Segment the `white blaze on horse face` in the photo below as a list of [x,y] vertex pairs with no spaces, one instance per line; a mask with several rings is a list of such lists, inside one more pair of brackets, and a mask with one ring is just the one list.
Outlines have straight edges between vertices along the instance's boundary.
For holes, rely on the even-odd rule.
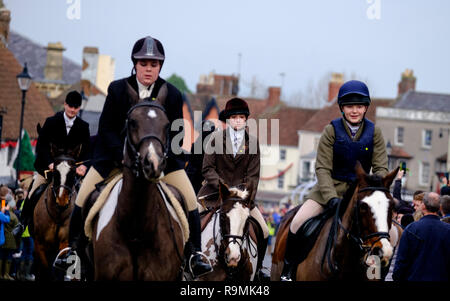
[[[240,202],[236,202],[231,210],[226,214],[229,219],[230,223],[230,235],[242,236],[243,234],[245,224],[250,213],[248,208],[244,207]],[[238,263],[241,255],[240,252],[240,244],[232,242],[228,244],[229,251],[228,258],[228,262],[236,264]],[[229,241],[232,241],[232,238],[229,238]],[[238,240],[241,244],[243,241]]]
[[148,147],[148,161],[153,163],[154,169],[155,171],[158,170],[160,158],[157,153],[152,142],[151,142]]
[[[60,175],[60,185],[65,185],[68,173],[70,172],[70,165],[65,161],[64,161],[59,164],[58,164],[56,168],[58,171]],[[59,197],[62,197],[63,192],[64,188],[62,187],[60,187],[59,192]]]
[[[367,203],[370,207],[372,212],[375,220],[375,224],[378,232],[389,232],[388,220],[389,200],[386,196],[384,192],[380,191],[375,191],[369,196],[365,198],[361,201]],[[386,238],[382,238],[380,241],[382,244],[383,257],[390,259],[393,254],[393,249],[390,243]]]

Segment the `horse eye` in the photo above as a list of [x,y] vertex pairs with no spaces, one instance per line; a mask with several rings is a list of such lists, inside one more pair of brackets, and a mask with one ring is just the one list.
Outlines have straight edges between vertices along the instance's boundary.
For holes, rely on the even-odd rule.
[[129,126],[134,129],[135,128],[137,127],[137,123],[135,119],[130,119],[129,122]]
[[360,207],[362,211],[368,211],[369,207],[368,208],[368,204],[363,202],[364,203],[361,203]]

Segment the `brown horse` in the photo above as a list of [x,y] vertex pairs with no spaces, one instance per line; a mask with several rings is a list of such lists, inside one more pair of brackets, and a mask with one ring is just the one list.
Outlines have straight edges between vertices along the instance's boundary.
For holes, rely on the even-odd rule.
[[34,263],[37,274],[37,278],[44,280],[55,279],[55,274],[52,273],[52,264],[59,251],[60,251],[68,246],[68,230],[71,213],[73,209],[76,196],[75,186],[76,182],[76,161],[81,149],[81,144],[73,150],[58,150],[53,146],[51,147],[52,155],[54,159],[54,169],[51,174],[52,180],[37,202],[33,215],[33,228],[31,232],[34,238],[35,250],[35,259]]
[[[335,279],[341,279],[374,280],[372,273],[375,268],[379,271],[388,266],[393,253],[393,247],[389,241],[389,233],[392,223],[392,211],[394,204],[389,188],[397,172],[398,168],[383,178],[376,175],[367,175],[358,161],[356,167],[357,182],[355,186],[348,191],[350,197],[342,200],[338,206],[337,213],[325,223],[313,247],[305,259],[297,266],[296,281],[317,281]],[[280,280],[286,246],[286,241],[290,224],[299,206],[287,213],[278,231],[272,262],[271,280]]]
[[250,211],[251,203],[248,198],[250,193],[246,190],[241,190],[237,188],[229,188],[220,180],[218,207],[213,209],[209,214],[203,215],[203,219],[209,219],[205,228],[202,232],[202,249],[213,267],[213,271],[201,277],[200,280],[211,281],[236,280],[248,281],[254,279],[258,257],[257,247],[258,235],[262,235],[256,221],[253,222],[250,216]]
[[[174,280],[181,279],[182,272],[184,242],[182,230],[170,213],[160,192],[158,182],[167,161],[169,121],[161,104],[158,97],[157,101],[144,101],[134,106],[129,110],[126,126],[126,137],[124,159],[123,179],[116,184],[115,189],[120,192],[116,198],[110,198],[114,203],[108,216],[107,209],[109,201],[103,206],[98,218],[94,222],[92,239],[94,274],[94,280],[118,280],[122,281],[137,280],[151,281],[160,280]],[[178,200],[183,199],[178,191],[171,186],[171,191]]]

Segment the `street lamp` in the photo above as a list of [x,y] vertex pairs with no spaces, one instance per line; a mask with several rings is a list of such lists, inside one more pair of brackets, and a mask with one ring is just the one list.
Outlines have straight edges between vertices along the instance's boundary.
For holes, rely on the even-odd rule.
[[25,62],[23,71],[19,74],[16,76],[18,81],[19,87],[21,89],[22,93],[22,104],[21,108],[20,127],[18,143],[18,153],[17,157],[16,180],[16,187],[18,187],[19,183],[21,156],[21,142],[22,138],[23,120],[25,104],[25,99],[26,93],[30,86],[32,81],[32,78],[28,72],[27,66],[26,62]]

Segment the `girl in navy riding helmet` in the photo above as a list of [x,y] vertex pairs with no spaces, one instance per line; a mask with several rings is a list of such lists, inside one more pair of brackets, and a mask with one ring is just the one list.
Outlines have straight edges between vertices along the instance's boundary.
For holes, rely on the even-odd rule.
[[361,81],[352,80],[343,84],[339,90],[337,102],[342,113],[342,117],[334,120],[326,126],[319,141],[315,168],[317,183],[312,189],[307,198],[296,214],[291,223],[287,241],[283,272],[280,280],[291,281],[300,260],[297,255],[299,246],[303,233],[296,233],[306,220],[323,212],[325,206],[338,203],[356,177],[354,167],[357,160],[361,163],[367,174],[371,172],[384,177],[388,172],[388,160],[383,136],[381,130],[371,121],[364,117],[370,105],[371,101],[367,86]]

